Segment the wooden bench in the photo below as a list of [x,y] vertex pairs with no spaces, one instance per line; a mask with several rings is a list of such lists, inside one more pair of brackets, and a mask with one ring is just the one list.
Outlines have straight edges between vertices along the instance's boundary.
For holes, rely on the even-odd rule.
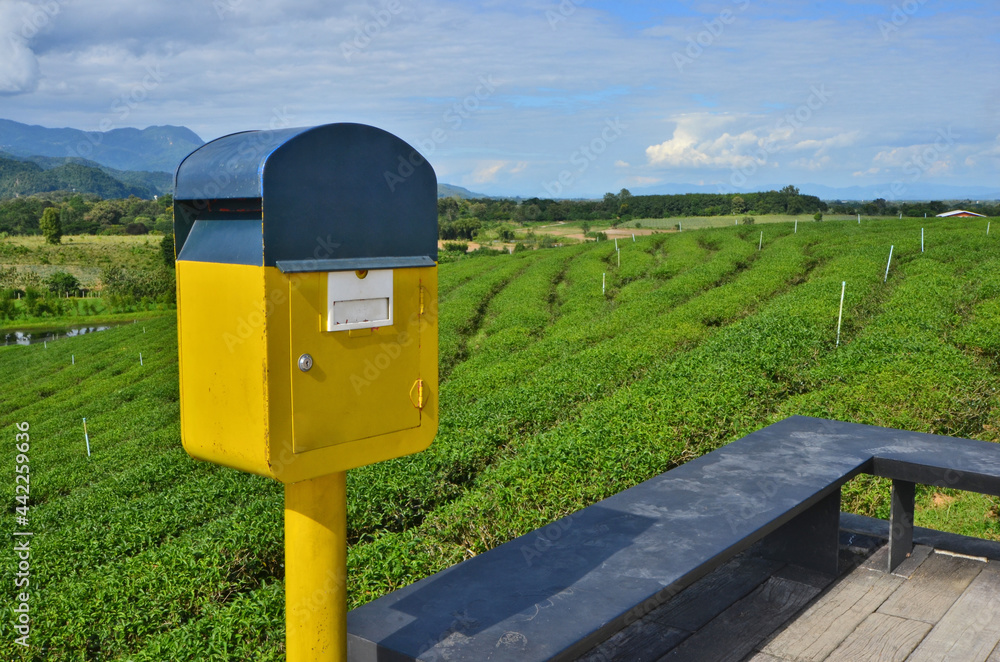
[[797,416],[764,428],[724,447],[498,547],[351,611],[348,617],[349,659],[358,662],[514,660],[519,662],[574,659],[758,541],[766,555],[830,575],[837,575],[841,485],[864,472],[893,480],[889,567],[895,567],[912,550],[914,491],[916,482],[1000,496],[1000,444]]

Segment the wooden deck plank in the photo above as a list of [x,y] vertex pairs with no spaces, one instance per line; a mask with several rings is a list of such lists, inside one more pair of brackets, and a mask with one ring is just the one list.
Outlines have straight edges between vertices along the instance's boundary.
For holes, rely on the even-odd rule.
[[763,648],[763,652],[783,658],[817,662],[823,660],[835,649],[904,582],[903,578],[869,569],[859,568],[836,583],[820,598],[784,630],[778,634]]
[[756,654],[749,657],[745,658],[744,662],[787,662],[785,659],[779,658],[773,656],[762,652]]
[[662,658],[664,662],[679,660],[711,660],[715,662],[739,662],[754,651],[759,644],[772,632],[783,624],[819,593],[820,589],[810,584],[794,581],[781,577],[772,577],[752,593],[729,608]]
[[640,620],[636,623],[620,631],[606,641],[579,658],[576,662],[655,662],[691,635],[689,631],[679,630]]
[[783,562],[742,554],[712,572],[639,620],[626,627],[579,658],[579,662],[640,662],[659,659],[687,637],[764,583],[773,573],[781,569]]
[[873,613],[827,658],[827,662],[857,662],[861,660],[873,662],[903,662],[919,643],[931,628],[931,624],[879,613]]
[[[925,545],[915,545],[909,557],[908,557],[891,573],[900,577],[909,578],[916,570],[929,556],[934,549]],[[878,550],[862,564],[863,567],[882,572],[886,572],[888,561],[888,544]]]
[[934,627],[910,658],[909,662],[953,661],[958,662],[985,662],[1000,640],[1000,562],[989,562],[951,608]]
[[967,558],[934,553],[915,570],[909,579],[900,586],[882,605],[877,611],[882,614],[923,621],[933,625],[938,622],[985,566],[983,562]]
[[652,621],[660,625],[694,632],[702,627],[725,610],[765,582],[772,574],[781,568],[782,562],[758,558],[744,554],[734,559],[683,591],[670,601],[648,615]]

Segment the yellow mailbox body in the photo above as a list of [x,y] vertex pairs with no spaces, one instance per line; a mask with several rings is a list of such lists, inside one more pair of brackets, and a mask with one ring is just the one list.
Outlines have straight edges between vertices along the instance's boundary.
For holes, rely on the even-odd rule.
[[438,344],[436,176],[414,149],[391,134],[359,124],[337,124],[305,129],[230,135],[194,151],[177,170],[175,203],[182,440],[187,452],[197,458],[293,483],[420,451],[429,446],[437,431]]

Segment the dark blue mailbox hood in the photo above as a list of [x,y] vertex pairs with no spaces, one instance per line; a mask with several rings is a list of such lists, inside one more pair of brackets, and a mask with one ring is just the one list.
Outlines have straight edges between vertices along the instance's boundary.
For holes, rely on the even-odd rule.
[[[286,272],[433,266],[437,258],[437,178],[432,168],[412,146],[384,130],[360,124],[339,123],[311,127],[235,133],[205,144],[184,159],[175,173],[174,197],[176,250],[179,260],[274,266]],[[187,242],[193,234],[198,241]]]

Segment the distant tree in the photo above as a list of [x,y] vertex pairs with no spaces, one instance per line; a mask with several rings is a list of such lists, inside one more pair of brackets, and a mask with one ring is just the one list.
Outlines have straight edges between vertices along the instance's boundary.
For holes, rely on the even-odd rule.
[[62,235],[62,226],[59,209],[55,207],[50,207],[45,209],[39,222],[39,227],[46,241],[51,244],[60,244]]
[[745,224],[750,225],[755,223],[755,218],[752,216],[745,216],[742,220],[742,224]]
[[60,296],[70,293],[74,293],[79,289],[80,285],[78,279],[71,274],[64,272],[56,272],[46,278],[44,282],[50,291]]
[[118,224],[124,215],[124,210],[121,201],[113,200],[106,200],[96,203],[92,209],[83,217],[87,221],[99,223],[102,226],[108,226]]
[[742,196],[737,195],[732,198],[731,205],[731,210],[733,214],[742,214],[747,211],[746,202]]
[[618,196],[613,193],[609,192],[604,195],[603,202],[604,209],[608,212],[612,213],[616,213],[618,209],[619,205],[618,200]]
[[587,221],[583,221],[580,226],[583,233],[585,235],[589,232],[591,228],[591,224]]
[[141,235],[148,234],[149,229],[145,223],[139,222],[134,222],[128,224],[125,229],[126,234],[131,235]]
[[172,233],[173,229],[173,224],[172,217],[168,215],[161,215],[155,219],[153,226],[153,230],[164,234],[164,235]]
[[782,188],[780,192],[787,195],[792,195],[797,196],[801,193],[799,189],[793,185],[789,185],[783,188]]
[[173,268],[175,265],[175,248],[174,237],[172,233],[170,233],[165,235],[161,241],[160,246],[161,253],[164,261],[167,266]]
[[629,190],[625,188],[622,188],[618,195],[619,208],[618,212],[620,216],[623,216],[630,213],[631,203],[633,197]]
[[818,222],[823,220],[823,214],[822,212],[818,212],[813,216],[814,220]]

